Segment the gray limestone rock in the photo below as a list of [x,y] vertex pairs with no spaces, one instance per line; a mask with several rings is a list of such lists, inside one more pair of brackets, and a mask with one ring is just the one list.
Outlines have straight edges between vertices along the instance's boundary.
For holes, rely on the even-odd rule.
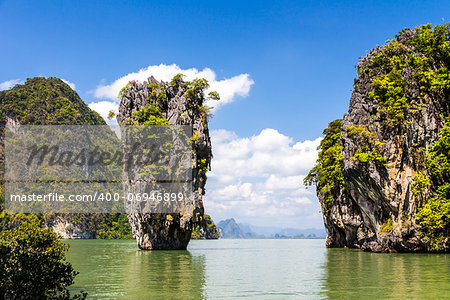
[[[131,225],[133,234],[140,249],[150,250],[159,249],[186,249],[194,224],[204,224],[204,211],[202,198],[206,181],[206,171],[209,167],[212,156],[211,145],[207,123],[207,115],[203,108],[204,94],[200,93],[198,99],[191,99],[185,95],[189,87],[181,81],[169,83],[157,81],[154,77],[150,77],[146,82],[130,82],[121,93],[121,101],[117,118],[122,127],[133,118],[133,113],[137,112],[145,107],[156,105],[161,112],[163,117],[172,125],[187,125],[193,127],[193,135],[197,138],[192,153],[192,161],[194,165],[192,172],[192,182],[194,197],[193,204],[181,213],[159,213],[136,211],[128,213],[128,218]],[[129,179],[125,184],[125,191],[136,188],[139,177],[138,170],[125,170],[125,176]],[[145,191],[148,187],[145,183],[141,183],[141,189]]]
[[[384,252],[415,252],[426,251],[426,246],[419,234],[416,216],[417,210],[432,196],[436,188],[433,184],[425,186],[419,194],[412,192],[413,175],[419,172],[429,178],[424,162],[425,156],[423,151],[429,148],[437,138],[445,122],[442,113],[448,110],[448,95],[438,91],[429,90],[421,94],[420,85],[411,68],[404,67],[401,73],[402,79],[408,83],[403,88],[405,96],[409,102],[409,108],[403,110],[404,118],[399,124],[391,123],[386,125],[386,115],[381,110],[377,99],[370,95],[374,88],[374,78],[381,74],[386,74],[391,71],[389,64],[374,66],[374,60],[381,51],[398,51],[386,49],[386,45],[371,50],[366,56],[360,59],[358,70],[367,70],[355,82],[348,112],[344,115],[341,131],[341,143],[344,155],[342,171],[346,188],[342,189],[329,208],[328,215],[324,214],[324,221],[327,232],[327,246],[359,248],[369,251]],[[385,159],[385,163],[377,163],[373,159],[361,164],[354,156],[365,147],[367,142],[351,133],[355,128],[370,133],[372,140],[379,142],[378,151]],[[396,38],[401,44],[399,53],[389,53],[385,56],[397,55],[401,57],[409,55],[422,56],[410,43],[416,34],[417,30],[405,30]],[[318,196],[323,208],[325,205],[325,197],[318,186]],[[443,251],[449,251],[448,239]]]

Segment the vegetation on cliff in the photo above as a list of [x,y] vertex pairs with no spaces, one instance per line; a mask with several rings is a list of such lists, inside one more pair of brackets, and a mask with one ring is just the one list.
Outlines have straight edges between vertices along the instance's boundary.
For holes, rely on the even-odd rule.
[[211,218],[208,214],[204,214],[205,224],[206,225],[202,228],[199,224],[194,225],[193,230],[191,235],[191,239],[218,239],[220,235],[219,231],[215,224]]
[[[420,228],[420,232],[424,240],[429,246],[431,250],[440,250],[446,239],[450,238],[450,124],[447,122],[441,131],[439,139],[434,143],[428,155],[427,168],[431,175],[431,179],[434,183],[436,187],[435,196],[431,198],[418,210],[417,217],[419,221]],[[428,180],[425,184],[430,184]]]
[[34,125],[58,125],[62,124],[75,125],[106,125],[105,121],[102,119],[98,113],[90,109],[82,100],[75,91],[60,79],[52,77],[47,78],[43,77],[30,78],[22,85],[17,85],[10,90],[0,91],[0,103],[1,107],[0,114],[0,120],[5,120],[6,116],[13,118],[17,118],[21,124]]
[[324,201],[322,204],[322,211],[327,217],[329,212],[329,207],[338,196],[341,191],[344,187],[344,181],[342,172],[343,154],[343,147],[341,144],[341,134],[342,120],[338,119],[329,123],[328,127],[323,132],[324,138],[320,143],[317,163],[305,178],[304,181],[305,185],[316,185],[321,193],[324,195]]
[[[371,50],[366,57],[362,57],[357,68],[358,73],[349,111],[343,122],[339,120],[333,121],[324,132],[325,137],[321,142],[318,162],[305,179],[305,184],[316,184],[330,240],[339,232],[350,231],[351,241],[347,246],[375,249],[410,251],[420,251],[423,243],[427,251],[449,251],[450,234],[450,124],[450,23],[443,25],[423,25],[412,30],[406,29],[384,45]],[[333,216],[328,215],[331,206],[343,204],[338,200],[343,193],[350,193],[351,188],[353,197],[359,198],[345,204],[353,207],[344,211],[338,208]],[[385,190],[389,185],[405,188],[411,192],[399,190]],[[409,178],[409,186],[402,187],[403,178]],[[372,211],[379,211],[373,216],[366,215]],[[343,216],[346,212],[351,210],[351,216]],[[416,231],[420,240],[413,239]],[[353,223],[344,225],[351,217]],[[372,204],[359,204],[360,200]],[[361,231],[357,237],[356,230]]]
[[[377,46],[376,53],[366,64],[358,66],[358,79],[368,78],[372,79],[372,89],[368,94],[371,99],[377,103],[378,107],[377,114],[373,116],[380,124],[391,129],[402,130],[409,121],[407,115],[420,113],[422,106],[432,104],[433,98],[427,97],[431,92],[448,94],[450,90],[450,80],[449,76],[450,64],[450,47],[449,38],[450,24],[433,26],[429,25],[424,25],[415,29],[416,34],[410,39],[401,38],[403,33],[408,32],[404,29],[396,38],[391,40],[384,46]],[[448,104],[443,112],[448,116]],[[411,93],[412,89],[417,90],[419,93]]]
[[[60,79],[52,77],[37,77],[28,79],[24,84],[18,85],[9,90],[0,91],[0,123],[5,121],[7,117],[16,120],[21,124],[30,125],[107,125],[98,113],[90,109],[83,101],[76,92]],[[14,214],[4,212],[3,159],[2,141],[0,145],[0,174],[1,178],[0,193],[0,231],[16,228],[22,223],[35,224],[45,227],[49,225],[57,216],[61,216],[82,230],[89,231],[95,238],[131,238],[131,229],[126,219],[126,214],[111,214],[26,214],[22,213]],[[4,136],[2,128],[0,134]]]

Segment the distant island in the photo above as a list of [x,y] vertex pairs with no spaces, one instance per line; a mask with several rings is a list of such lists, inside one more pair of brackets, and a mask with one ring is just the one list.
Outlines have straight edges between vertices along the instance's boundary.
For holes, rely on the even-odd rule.
[[53,77],[36,77],[27,79],[24,84],[19,84],[8,90],[0,91],[0,176],[2,183],[0,187],[0,231],[16,228],[20,225],[26,223],[36,224],[41,227],[51,228],[61,237],[67,239],[81,238],[86,239],[92,238],[105,239],[125,239],[132,238],[131,231],[126,215],[118,213],[114,214],[90,214],[86,213],[76,214],[57,214],[53,213],[35,214],[27,214],[21,213],[15,214],[4,212],[4,183],[3,179],[4,173],[4,128],[9,124],[44,125],[106,125],[106,123],[98,113],[90,109],[73,89],[61,79]]
[[249,224],[243,223],[237,223],[233,217],[229,219],[223,220],[217,223],[221,238],[243,239],[254,238],[325,238],[326,234],[325,230],[321,229],[296,229],[292,228],[270,227],[266,227],[254,226]]

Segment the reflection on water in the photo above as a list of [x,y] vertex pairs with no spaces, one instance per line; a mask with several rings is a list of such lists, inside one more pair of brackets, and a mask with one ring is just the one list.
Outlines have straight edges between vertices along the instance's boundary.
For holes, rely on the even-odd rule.
[[80,273],[76,278],[75,287],[87,291],[90,298],[162,299],[234,299],[240,297],[267,299],[404,299],[441,299],[450,297],[450,256],[431,254],[377,254],[348,249],[326,249],[323,240],[248,239],[250,240],[225,240],[191,241],[188,251],[139,251],[134,241],[83,240],[67,241],[72,246],[67,257]]
[[326,260],[326,250],[324,246],[324,240],[288,239],[239,239],[234,240],[196,241],[190,245],[189,250],[193,253],[205,255],[205,294],[208,299],[234,299],[238,298],[261,299],[313,299],[318,297],[320,281],[323,276],[323,265]]
[[321,294],[331,299],[342,298],[403,299],[442,299],[450,296],[450,258],[444,254],[412,254],[403,253],[395,254],[371,253],[348,249],[328,249],[323,290]]
[[204,256],[199,256],[193,257],[189,251],[141,251],[137,250],[135,256],[130,257],[129,266],[133,271],[126,274],[125,276],[129,286],[127,290],[127,296],[146,296],[163,297],[169,299],[201,299],[202,297],[204,282]]
[[89,298],[120,298],[124,296],[128,299],[164,298],[169,299],[203,299],[204,273],[204,257],[200,255],[193,257],[189,251],[142,251],[138,249],[134,241],[77,240],[66,242],[72,245],[67,257],[73,264],[75,269],[80,273],[76,278],[74,289],[82,289],[88,292]]

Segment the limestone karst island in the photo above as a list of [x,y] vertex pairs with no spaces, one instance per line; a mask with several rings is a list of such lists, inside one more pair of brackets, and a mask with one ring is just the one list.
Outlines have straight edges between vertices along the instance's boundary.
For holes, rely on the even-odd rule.
[[321,2],[275,1],[168,3],[158,1],[116,2],[29,2],[0,0],[0,32],[2,37],[0,83],[0,299],[394,299],[450,299],[450,45],[450,8],[446,2]]
[[385,45],[376,47],[360,60],[357,66],[358,76],[355,80],[348,113],[341,119],[333,120],[324,131],[325,136],[321,143],[317,164],[305,178],[305,182],[315,184],[322,209],[327,235],[327,247],[355,247],[372,251],[405,252],[450,251],[450,160],[450,128],[449,121],[450,77],[449,24],[432,28],[428,25],[403,30]]

